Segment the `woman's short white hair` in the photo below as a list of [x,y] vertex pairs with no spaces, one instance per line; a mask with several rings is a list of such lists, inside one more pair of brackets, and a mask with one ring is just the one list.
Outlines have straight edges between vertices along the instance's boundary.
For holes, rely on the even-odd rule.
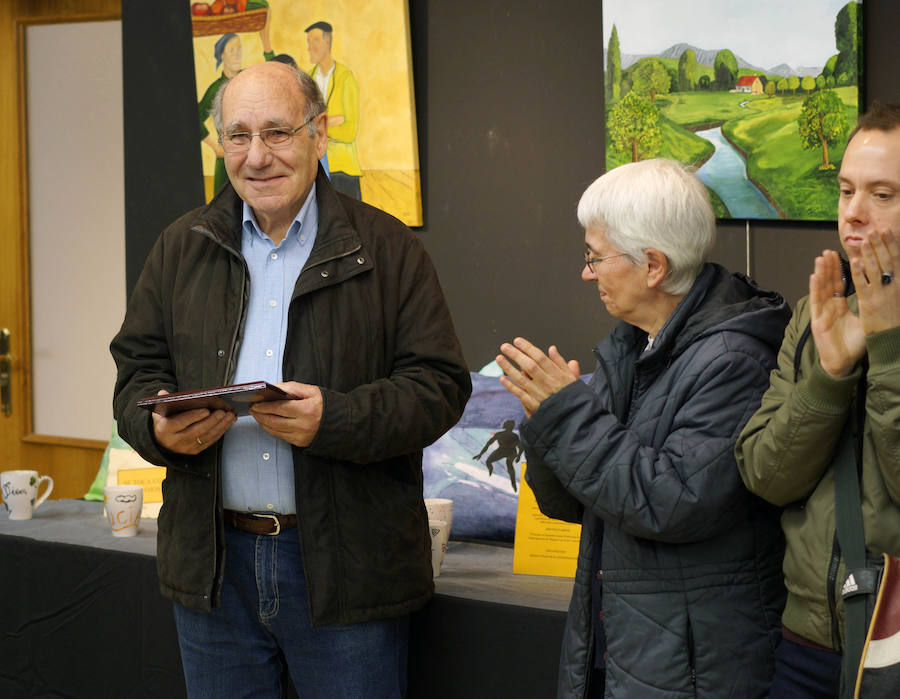
[[639,265],[645,260],[644,251],[649,248],[658,249],[667,257],[669,270],[659,289],[675,295],[685,294],[694,282],[715,242],[716,221],[705,186],[696,175],[676,161],[665,159],[650,159],[620,166],[608,172],[593,182],[582,195],[577,208],[578,219],[583,228],[599,227],[609,245]]

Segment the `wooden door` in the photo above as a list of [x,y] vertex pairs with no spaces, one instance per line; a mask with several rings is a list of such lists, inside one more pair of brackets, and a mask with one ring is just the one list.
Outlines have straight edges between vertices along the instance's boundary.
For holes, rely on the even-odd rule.
[[[34,381],[32,355],[29,202],[27,171],[28,163],[28,139],[24,91],[26,73],[24,39],[27,26],[38,24],[121,19],[121,0],[6,0],[0,4],[0,155],[0,309],[0,327],[9,330],[9,405],[0,409],[0,469],[29,468],[54,477],[53,498],[82,497],[92,482],[99,466],[105,444],[103,440],[37,433],[34,428],[32,396]],[[77,395],[60,395],[58,399],[77,411],[79,407]],[[59,113],[59,129],[66,129],[66,113]],[[84,308],[83,313],[88,317],[97,309]]]

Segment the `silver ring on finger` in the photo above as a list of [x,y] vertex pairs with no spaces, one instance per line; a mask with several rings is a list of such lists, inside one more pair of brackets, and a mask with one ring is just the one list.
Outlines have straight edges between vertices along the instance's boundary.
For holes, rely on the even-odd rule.
[[894,276],[894,272],[882,272],[881,277],[881,285],[887,285],[893,282]]
[[197,436],[196,441],[199,446],[203,446],[204,442],[198,437]]

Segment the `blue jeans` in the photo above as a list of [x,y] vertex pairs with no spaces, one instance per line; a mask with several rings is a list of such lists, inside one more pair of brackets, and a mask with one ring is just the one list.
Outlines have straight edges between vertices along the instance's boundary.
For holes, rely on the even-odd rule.
[[840,687],[841,655],[798,644],[782,637],[776,650],[775,659],[775,671],[769,699],[837,699]]
[[282,680],[285,664],[296,690],[302,699],[369,698],[398,698],[406,695],[409,616],[349,625],[310,627],[307,591],[297,529],[289,529],[276,536],[258,536],[226,526],[226,562],[221,605],[210,613],[190,609],[176,603],[174,609],[188,696],[194,698],[247,697],[279,699],[285,690]]

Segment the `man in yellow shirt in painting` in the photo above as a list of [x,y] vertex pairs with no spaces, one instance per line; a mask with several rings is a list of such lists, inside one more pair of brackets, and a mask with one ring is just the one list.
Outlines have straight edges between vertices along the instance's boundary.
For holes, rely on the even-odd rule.
[[315,80],[324,98],[327,108],[327,153],[331,182],[335,189],[361,201],[360,178],[362,174],[359,162],[356,144],[359,121],[359,87],[352,73],[346,66],[335,61],[332,56],[332,24],[319,20],[305,29],[310,60],[314,64],[309,73]]

